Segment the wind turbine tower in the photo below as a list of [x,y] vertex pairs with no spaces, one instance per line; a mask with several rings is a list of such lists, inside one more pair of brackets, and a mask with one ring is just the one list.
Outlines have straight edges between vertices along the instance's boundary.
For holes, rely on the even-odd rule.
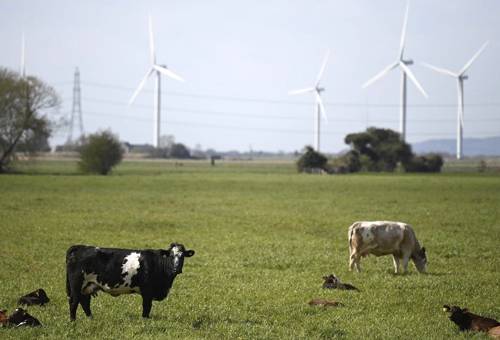
[[324,58],[323,63],[316,79],[316,81],[313,87],[298,90],[290,91],[288,95],[295,95],[309,93],[314,93],[315,99],[314,131],[314,149],[318,152],[320,152],[320,131],[321,115],[326,122],[328,121],[325,111],[324,105],[321,98],[321,93],[326,89],[320,86],[320,82],[326,67],[330,53],[328,49]]
[[400,44],[398,55],[396,61],[392,63],[377,74],[363,85],[363,88],[365,88],[384,76],[390,71],[396,68],[399,68],[401,72],[401,93],[400,116],[400,130],[401,140],[405,141],[406,135],[406,122],[407,100],[407,76],[411,80],[420,92],[427,98],[428,96],[408,66],[413,65],[413,60],[404,58],[405,43],[409,8],[409,1],[408,1],[406,10],[404,20]]
[[20,62],[20,72],[21,78],[25,78],[26,74],[25,61],[25,36],[23,32],[22,37],[21,55]]
[[152,19],[150,15],[149,20],[149,29],[150,51],[150,61],[151,65],[150,68],[140,83],[129,101],[129,105],[131,105],[144,86],[149,77],[154,74],[156,77],[155,81],[154,108],[154,113],[153,111],[154,119],[153,142],[154,147],[159,147],[161,116],[161,74],[165,75],[170,78],[183,82],[185,80],[173,72],[164,65],[161,65],[156,62],[156,58],[154,42]]
[[80,136],[84,136],[83,121],[81,106],[81,96],[80,79],[80,75],[78,67],[76,67],[74,75],[73,98],[73,102],[70,123],[70,129],[67,143],[73,143],[73,133],[75,129],[75,125],[78,124],[80,133]]
[[473,56],[462,68],[458,73],[442,68],[431,65],[426,63],[421,63],[425,66],[439,73],[450,76],[456,79],[457,83],[458,104],[457,117],[456,158],[461,160],[463,156],[463,139],[464,117],[464,80],[468,79],[466,72],[472,64],[479,56],[484,50],[488,44],[486,41],[482,46]]

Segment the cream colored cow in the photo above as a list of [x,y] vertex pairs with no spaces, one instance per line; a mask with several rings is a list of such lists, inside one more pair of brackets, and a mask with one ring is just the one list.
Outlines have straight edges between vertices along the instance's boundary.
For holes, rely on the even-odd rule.
[[395,274],[399,273],[400,261],[402,261],[404,272],[407,272],[409,259],[411,258],[419,272],[425,272],[427,260],[424,246],[421,248],[419,243],[411,226],[402,222],[380,221],[363,221],[353,223],[349,228],[348,233],[350,257],[349,270],[355,269],[360,273],[360,267],[359,263],[361,258],[371,254],[376,256],[393,255]]

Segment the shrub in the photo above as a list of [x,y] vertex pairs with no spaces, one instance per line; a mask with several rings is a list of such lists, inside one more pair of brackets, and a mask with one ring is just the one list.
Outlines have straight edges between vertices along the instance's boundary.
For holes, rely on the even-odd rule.
[[80,156],[79,168],[86,173],[97,173],[103,175],[108,174],[114,166],[118,164],[122,160],[123,150],[117,136],[116,136],[110,131],[104,131],[87,136],[79,150]]
[[298,159],[297,164],[297,168],[299,172],[311,172],[312,169],[319,169],[326,170],[327,158],[320,153],[315,151],[311,146],[306,146],[304,154]]
[[443,159],[440,155],[436,154],[431,154],[424,156],[415,156],[409,161],[403,164],[406,172],[440,172],[443,164]]
[[356,150],[351,150],[345,154],[331,160],[329,166],[332,172],[337,173],[348,173],[357,172],[361,170],[361,164],[359,152],[355,151]]
[[187,159],[192,158],[188,149],[184,144],[179,143],[175,143],[171,146],[170,151],[170,157],[172,158],[183,159]]

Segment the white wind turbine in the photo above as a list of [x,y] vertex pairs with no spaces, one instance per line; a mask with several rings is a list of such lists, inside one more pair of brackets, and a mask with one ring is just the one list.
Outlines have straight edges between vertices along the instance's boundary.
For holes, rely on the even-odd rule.
[[457,80],[458,104],[457,117],[457,124],[456,157],[457,159],[461,159],[463,155],[463,137],[464,115],[464,80],[468,79],[468,76],[465,74],[474,61],[476,60],[486,47],[488,44],[487,40],[482,46],[473,56],[463,67],[458,73],[456,73],[447,69],[437,67],[426,63],[421,63],[425,66],[439,73],[447,75],[453,77]]
[[183,82],[185,80],[173,72],[164,65],[157,64],[156,60],[155,51],[152,19],[149,15],[149,29],[150,51],[150,58],[151,66],[147,73],[139,84],[136,90],[129,101],[129,105],[132,104],[136,97],[144,86],[148,78],[155,73],[156,76],[154,101],[154,120],[153,147],[159,147],[161,112],[161,76],[162,74],[173,79]]
[[323,103],[321,97],[321,92],[325,91],[325,87],[320,87],[320,82],[324,72],[329,56],[330,51],[327,50],[324,60],[315,82],[314,87],[291,91],[290,90],[289,95],[294,95],[308,93],[314,93],[315,99],[315,105],[316,109],[314,119],[314,127],[315,131],[314,138],[314,147],[316,151],[320,152],[320,114],[327,123],[328,121]]
[[399,67],[401,72],[401,96],[400,119],[400,130],[401,138],[404,142],[406,134],[406,117],[407,95],[407,76],[412,81],[417,88],[426,98],[428,97],[425,91],[417,80],[408,66],[413,64],[413,61],[409,59],[404,59],[405,40],[409,9],[409,2],[408,0],[403,26],[399,51],[396,61],[392,63],[364,84],[362,88],[365,88],[381,78],[390,71]]
[[22,78],[25,78],[26,73],[25,62],[25,36],[23,31],[22,38],[21,54],[20,63],[20,74]]

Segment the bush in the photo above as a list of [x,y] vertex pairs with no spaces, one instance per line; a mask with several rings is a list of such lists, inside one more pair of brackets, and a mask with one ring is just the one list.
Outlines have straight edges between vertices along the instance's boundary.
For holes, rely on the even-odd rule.
[[334,159],[330,162],[329,166],[332,172],[337,173],[348,173],[357,172],[361,170],[361,166],[360,156],[358,152],[353,149],[345,154]]
[[151,158],[164,158],[185,159],[190,159],[191,155],[189,150],[184,144],[178,143],[173,143],[170,145],[165,147],[153,148],[148,152]]
[[104,131],[87,136],[79,150],[81,160],[79,163],[79,168],[86,173],[97,173],[103,175],[108,174],[114,166],[118,164],[122,160],[123,150],[117,136],[116,136],[110,131]]
[[327,158],[320,153],[315,151],[311,146],[306,146],[304,154],[298,159],[297,163],[297,167],[299,172],[314,172],[313,169],[317,169],[326,170]]
[[443,164],[443,159],[440,155],[436,154],[431,154],[424,156],[415,156],[408,162],[403,164],[406,172],[440,172]]
[[183,159],[187,159],[192,158],[188,149],[184,144],[179,143],[175,143],[171,146],[170,151],[170,157],[172,158]]

